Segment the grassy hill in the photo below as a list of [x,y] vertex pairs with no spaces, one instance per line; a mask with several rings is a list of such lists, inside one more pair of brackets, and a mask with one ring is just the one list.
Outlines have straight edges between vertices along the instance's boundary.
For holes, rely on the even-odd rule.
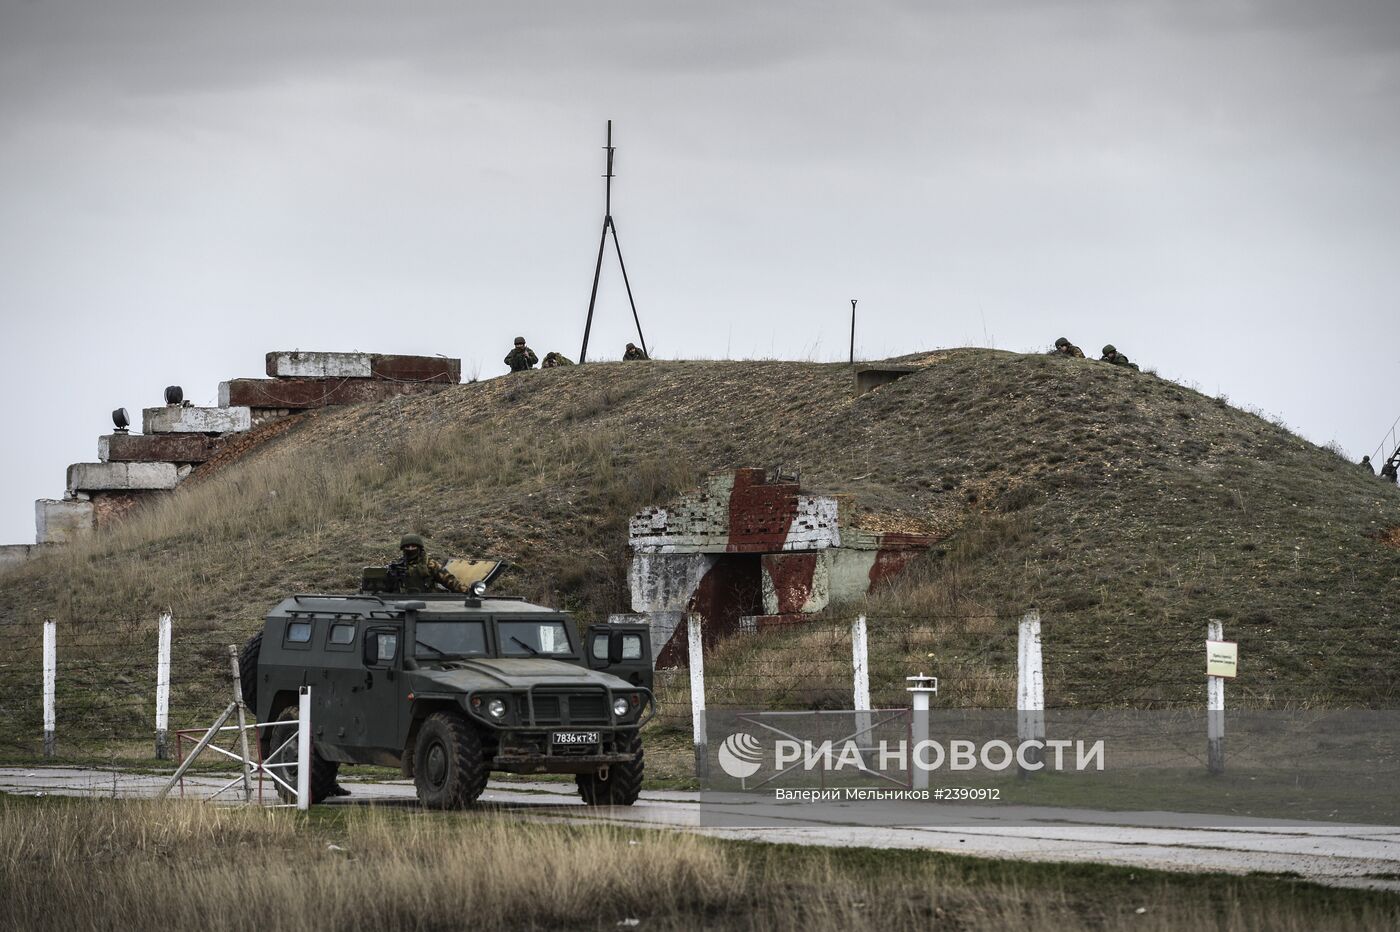
[[[1261,701],[1395,703],[1400,595],[1400,493],[1279,425],[1167,380],[1090,361],[964,348],[907,357],[920,371],[858,398],[846,365],[778,362],[665,362],[601,364],[517,374],[429,395],[306,415],[246,457],[215,471],[113,531],[0,576],[0,624],[56,617],[101,633],[169,606],[212,643],[239,639],[283,593],[354,588],[360,566],[393,558],[400,533],[422,532],[436,554],[496,556],[516,563],[506,588],[595,618],[627,608],[625,528],[630,512],[691,487],[706,470],[749,465],[800,467],[805,489],[853,497],[862,527],[934,532],[943,543],[893,586],[832,614],[832,624],[860,608],[879,625],[915,632],[871,641],[891,654],[886,676],[905,675],[901,659],[951,663],[970,658],[1002,675],[1015,656],[1014,618],[1034,603],[1045,617],[1051,701],[1072,704],[1199,698],[1199,648],[1207,618],[1223,619],[1249,673],[1238,687]],[[809,631],[730,648],[737,679],[757,647],[780,654],[815,636]]]

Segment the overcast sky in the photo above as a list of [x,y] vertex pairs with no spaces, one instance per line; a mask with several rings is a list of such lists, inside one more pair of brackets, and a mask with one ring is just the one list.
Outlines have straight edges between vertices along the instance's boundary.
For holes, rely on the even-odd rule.
[[[465,375],[498,376],[512,336],[577,357],[601,218],[604,121],[616,121],[615,217],[647,340],[658,357],[845,358],[851,298],[860,298],[859,355],[872,358],[949,345],[1039,351],[1064,334],[1094,354],[1107,341],[1160,374],[1279,416],[1311,440],[1371,453],[1400,411],[1400,3],[1378,2],[1158,2],[1066,0],[764,4],[737,2],[382,3],[0,2],[0,387],[7,437],[0,460],[0,543],[33,541],[33,499],[62,496],[67,464],[93,460],[111,408],[159,405],[163,386],[177,382],[196,403],[214,403],[219,380],[260,375],[267,350],[356,350],[461,356]],[[633,332],[619,275],[609,259],[590,350],[616,358]]]

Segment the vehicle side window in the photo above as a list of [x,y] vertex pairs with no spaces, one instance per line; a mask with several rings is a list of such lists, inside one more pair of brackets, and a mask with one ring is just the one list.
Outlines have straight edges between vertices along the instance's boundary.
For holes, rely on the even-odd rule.
[[594,659],[607,661],[609,653],[609,635],[605,632],[599,632],[594,634],[591,642],[591,654]]
[[330,626],[327,638],[327,646],[333,648],[350,649],[354,643],[356,631],[354,623],[335,623]]
[[639,660],[643,656],[641,635],[637,633],[625,633],[623,636],[622,647],[622,656],[623,660]]
[[390,664],[395,660],[397,654],[398,636],[396,632],[379,630],[367,632],[364,641],[364,661],[367,665]]
[[312,622],[301,620],[289,622],[286,629],[285,638],[285,643],[289,645],[309,645],[312,632]]

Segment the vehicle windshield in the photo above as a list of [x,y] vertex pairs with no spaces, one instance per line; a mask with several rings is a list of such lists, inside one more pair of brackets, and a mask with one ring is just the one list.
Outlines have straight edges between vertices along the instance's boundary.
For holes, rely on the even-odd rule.
[[549,656],[568,655],[572,653],[564,622],[558,619],[534,621],[515,620],[498,622],[500,656]]
[[416,629],[415,657],[422,659],[430,659],[436,657],[481,656],[487,653],[483,621],[425,621],[419,620]]

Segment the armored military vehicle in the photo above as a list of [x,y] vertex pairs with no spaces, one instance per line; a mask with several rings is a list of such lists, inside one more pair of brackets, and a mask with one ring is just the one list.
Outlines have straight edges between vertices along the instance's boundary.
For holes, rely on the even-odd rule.
[[[311,686],[313,747],[310,782],[313,803],[335,793],[339,766],[358,764],[394,765],[415,782],[418,798],[427,807],[445,809],[469,806],[483,792],[489,772],[574,774],[582,800],[590,805],[631,805],[638,797],[644,770],[640,728],[655,712],[649,639],[644,625],[593,625],[580,637],[568,615],[515,597],[488,595],[477,581],[469,594],[364,592],[354,595],[296,595],[282,601],[267,615],[263,629],[246,644],[241,658],[244,698],[262,723],[296,718],[299,686]],[[275,752],[296,730],[291,725],[263,729],[263,755]],[[277,762],[296,761],[295,746],[284,748]],[[368,588],[378,588],[367,572]]]

